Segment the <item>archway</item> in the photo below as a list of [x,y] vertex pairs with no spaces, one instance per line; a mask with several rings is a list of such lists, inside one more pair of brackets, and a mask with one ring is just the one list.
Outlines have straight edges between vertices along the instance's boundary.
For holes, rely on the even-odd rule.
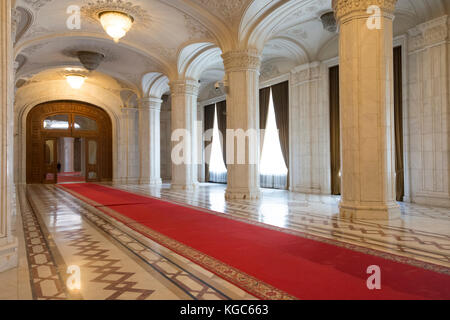
[[112,181],[112,125],[111,120],[107,113],[100,108],[90,104],[76,101],[53,101],[40,104],[34,107],[27,116],[26,170],[27,184],[52,183],[57,182],[57,139],[68,138],[83,139],[84,150],[82,160],[85,166],[83,171],[86,181]]

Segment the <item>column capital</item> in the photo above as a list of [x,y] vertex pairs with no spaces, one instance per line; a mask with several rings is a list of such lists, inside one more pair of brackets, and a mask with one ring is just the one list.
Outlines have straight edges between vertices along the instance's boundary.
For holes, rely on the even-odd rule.
[[178,80],[172,81],[169,83],[171,90],[172,96],[183,95],[187,95],[198,96],[199,88],[199,84],[198,80],[192,79],[181,79],[183,80]]
[[121,110],[123,114],[130,114],[134,112],[138,112],[138,108],[127,107],[123,107]]
[[245,50],[228,51],[222,55],[226,72],[241,71],[249,70],[250,71],[259,71],[261,64],[261,55],[259,51],[255,49],[249,49]]
[[333,0],[332,5],[335,12],[335,15],[338,22],[343,22],[347,18],[354,15],[363,16],[369,16],[374,13],[368,13],[367,10],[370,6],[375,6],[379,7],[381,11],[381,15],[393,17],[397,0]]
[[154,97],[145,97],[140,100],[140,109],[149,109],[159,111],[161,111],[161,105],[163,101],[164,100]]

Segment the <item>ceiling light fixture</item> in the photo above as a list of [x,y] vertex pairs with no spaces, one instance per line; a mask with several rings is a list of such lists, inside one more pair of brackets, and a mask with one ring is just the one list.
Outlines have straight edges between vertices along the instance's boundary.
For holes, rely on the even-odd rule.
[[106,11],[100,13],[99,16],[100,21],[104,29],[109,36],[114,39],[115,42],[118,43],[120,39],[124,37],[130,30],[134,22],[134,18],[125,13],[116,11]]
[[105,59],[105,55],[101,53],[89,51],[80,51],[76,52],[76,54],[82,65],[89,71],[93,71],[97,69],[103,61]]
[[331,12],[327,12],[323,14],[320,17],[321,22],[322,20],[323,28],[329,32],[334,33],[337,31],[337,23],[334,12],[332,10]]
[[83,85],[86,79],[87,78],[83,75],[79,74],[69,74],[65,76],[66,78],[66,80],[73,90],[74,89],[80,89]]

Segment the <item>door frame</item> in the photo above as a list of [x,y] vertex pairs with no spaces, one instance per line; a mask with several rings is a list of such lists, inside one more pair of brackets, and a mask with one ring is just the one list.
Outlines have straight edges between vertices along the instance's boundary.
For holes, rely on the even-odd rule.
[[[27,120],[26,164],[27,180],[27,184],[41,184],[44,168],[44,154],[42,146],[43,139],[66,137],[81,138],[96,138],[98,142],[98,161],[98,181],[112,181],[112,173],[113,169],[112,158],[112,145],[113,141],[111,117],[101,108],[85,103],[74,101],[54,101],[41,104],[36,106],[28,113]],[[62,129],[53,130],[45,129],[43,125],[45,119],[51,116],[65,114],[69,115],[69,125],[67,129]],[[97,131],[87,131],[79,130],[74,128],[74,120],[76,115],[78,115],[92,119],[97,122]]]

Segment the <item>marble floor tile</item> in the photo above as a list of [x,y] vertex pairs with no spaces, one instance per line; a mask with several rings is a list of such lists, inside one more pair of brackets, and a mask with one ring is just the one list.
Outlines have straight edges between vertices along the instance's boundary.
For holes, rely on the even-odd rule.
[[[31,185],[18,187],[18,208],[14,223],[14,231],[19,240],[19,267],[0,274],[0,299],[88,299],[92,300],[115,299],[140,299],[173,300],[177,299],[210,300],[257,299],[246,292],[193,262],[161,245],[66,192],[54,186]],[[400,218],[387,221],[349,220],[341,219],[338,214],[339,197],[299,194],[277,190],[263,190],[261,199],[253,201],[241,200],[225,201],[225,185],[202,184],[193,192],[171,190],[168,184],[156,187],[144,185],[114,185],[119,189],[155,197],[172,202],[218,212],[239,220],[263,225],[342,246],[347,246],[402,256],[413,261],[429,263],[444,268],[450,267],[450,210],[442,208],[421,206],[407,203],[401,203],[402,214]],[[81,272],[81,289],[70,289],[67,284],[71,275],[67,273],[68,266],[78,266]]]

